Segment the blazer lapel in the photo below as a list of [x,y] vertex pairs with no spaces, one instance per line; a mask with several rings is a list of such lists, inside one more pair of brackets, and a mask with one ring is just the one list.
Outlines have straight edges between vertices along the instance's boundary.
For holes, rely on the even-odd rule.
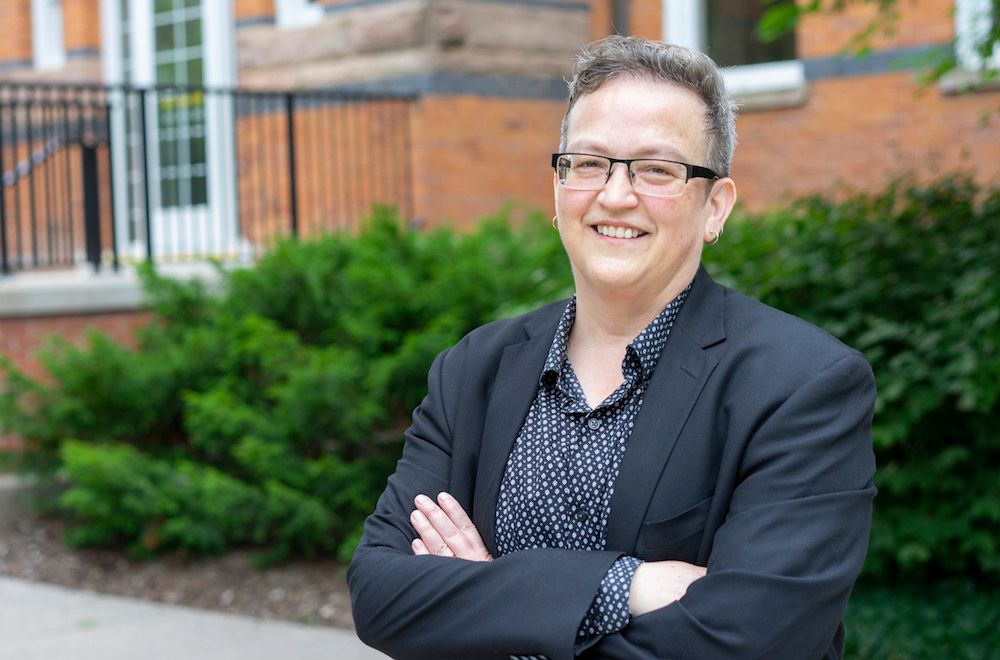
[[539,377],[552,342],[561,310],[554,316],[547,314],[535,318],[525,328],[528,337],[526,341],[505,346],[497,368],[495,383],[486,411],[477,475],[472,518],[477,528],[483,532],[484,542],[491,553],[496,554],[495,537],[495,515],[501,481],[511,450],[537,392]]
[[718,362],[703,349],[725,339],[723,289],[710,279],[704,269],[700,267],[688,298],[676,321],[652,376],[630,438],[615,485],[607,529],[607,549],[632,552],[652,494],[693,407]]

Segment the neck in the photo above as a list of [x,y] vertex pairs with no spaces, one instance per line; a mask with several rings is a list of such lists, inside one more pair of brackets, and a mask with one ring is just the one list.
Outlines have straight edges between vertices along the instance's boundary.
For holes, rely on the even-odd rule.
[[578,286],[576,292],[576,314],[571,339],[587,344],[612,345],[624,347],[649,325],[662,311],[693,279],[693,275],[689,278],[682,278],[652,294],[599,290]]

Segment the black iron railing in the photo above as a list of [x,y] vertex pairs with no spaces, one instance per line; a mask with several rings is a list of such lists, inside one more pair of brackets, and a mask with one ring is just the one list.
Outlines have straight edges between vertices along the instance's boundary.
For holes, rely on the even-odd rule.
[[117,267],[122,260],[149,259],[157,261],[257,255],[280,237],[312,234],[353,227],[377,204],[396,206],[403,218],[413,217],[410,133],[411,97],[348,93],[336,90],[259,91],[195,88],[0,83],[0,273],[73,267],[82,263]]

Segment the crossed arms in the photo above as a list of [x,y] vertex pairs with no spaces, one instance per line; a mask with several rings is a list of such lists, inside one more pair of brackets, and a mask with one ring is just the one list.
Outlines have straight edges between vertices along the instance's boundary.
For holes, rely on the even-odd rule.
[[[841,615],[865,554],[874,488],[869,429],[874,387],[869,367],[853,352],[826,365],[757,420],[733,455],[733,468],[714,496],[728,498],[726,519],[713,529],[704,578],[690,563],[672,584],[651,572],[658,564],[649,561],[633,581],[630,604],[634,617],[624,630],[604,637],[584,654],[607,658],[733,657],[817,658],[836,651]],[[492,560],[479,532],[461,510],[470,510],[472,487],[463,479],[471,452],[453,432],[458,398],[446,384],[456,375],[447,373],[446,364],[465,364],[462,343],[437,359],[430,372],[428,396],[415,412],[402,457],[366,528],[349,573],[357,632],[368,643],[399,658],[506,658],[513,654],[543,654],[554,660],[574,657],[576,633],[608,568],[624,552],[539,549],[517,552]],[[414,509],[416,495],[450,492],[456,497],[421,503]],[[663,572],[680,567],[664,563]]]

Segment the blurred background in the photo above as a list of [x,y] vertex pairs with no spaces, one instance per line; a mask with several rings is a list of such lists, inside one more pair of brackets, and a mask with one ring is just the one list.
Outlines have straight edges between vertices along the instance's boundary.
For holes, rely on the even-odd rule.
[[1000,8],[995,0],[814,1],[602,0],[0,0],[0,469],[7,473],[0,501],[0,573],[237,612],[350,627],[341,570],[399,452],[401,435],[434,355],[476,325],[566,295],[571,282],[556,234],[546,229],[552,205],[549,154],[556,149],[573,54],[584,43],[618,32],[702,48],[724,66],[729,90],[742,106],[733,171],[741,201],[722,242],[705,255],[711,273],[726,283],[818,324],[863,352],[876,369],[880,392],[874,432],[880,469],[871,555],[848,612],[848,649],[853,657],[996,657],[1000,641],[1000,295],[998,291],[1000,184]]

